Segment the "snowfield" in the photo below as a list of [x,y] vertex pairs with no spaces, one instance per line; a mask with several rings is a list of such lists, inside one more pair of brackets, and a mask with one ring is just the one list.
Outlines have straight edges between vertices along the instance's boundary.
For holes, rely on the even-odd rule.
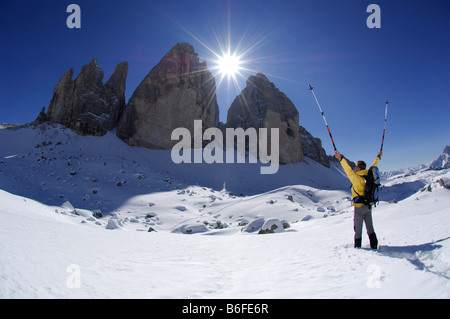
[[369,250],[367,237],[364,233],[362,249],[353,249],[353,211],[350,200],[349,182],[335,163],[328,169],[308,159],[304,162],[282,166],[276,176],[259,175],[259,164],[205,164],[177,165],[170,162],[170,152],[129,147],[110,133],[102,137],[83,137],[59,126],[41,126],[0,130],[0,298],[450,298],[450,195],[450,170],[423,170],[413,174],[391,176],[383,182],[382,200],[373,211],[374,224],[380,244],[379,251]]

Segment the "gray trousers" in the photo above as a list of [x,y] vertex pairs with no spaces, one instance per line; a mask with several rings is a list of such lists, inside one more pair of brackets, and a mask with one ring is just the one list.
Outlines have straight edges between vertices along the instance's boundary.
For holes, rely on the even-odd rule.
[[353,238],[357,239],[362,238],[362,233],[363,223],[365,223],[368,236],[369,234],[375,233],[373,225],[372,215],[371,211],[371,207],[366,205],[364,205],[360,207],[354,207],[354,225],[355,237]]

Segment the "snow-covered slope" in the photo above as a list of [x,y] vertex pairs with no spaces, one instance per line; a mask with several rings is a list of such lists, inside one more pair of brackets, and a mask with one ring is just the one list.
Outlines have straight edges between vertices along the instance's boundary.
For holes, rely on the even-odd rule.
[[[353,248],[353,218],[350,204],[348,182],[338,169],[327,169],[313,161],[280,167],[279,173],[270,179],[260,175],[258,165],[212,166],[205,164],[192,164],[189,169],[171,163],[167,152],[128,147],[111,134],[101,137],[82,137],[60,127],[39,127],[0,131],[0,298],[13,298],[272,298],[450,298],[450,190],[444,186],[450,184],[450,170],[420,172],[415,175],[387,179],[382,193],[388,200],[396,198],[397,204],[383,200],[374,210],[374,224],[381,245],[378,251]],[[276,225],[273,234],[258,235],[259,229],[265,223],[267,228]],[[369,241],[364,237],[362,246],[367,247]]]
[[[379,252],[366,249],[355,250],[352,246],[352,214],[345,213],[325,218],[299,221],[281,233],[264,235],[242,232],[238,226],[189,236],[162,231],[146,233],[147,224],[154,222],[137,218],[137,222],[132,222],[132,213],[117,216],[123,226],[116,230],[108,230],[96,224],[97,220],[83,215],[83,211],[76,213],[65,208],[46,206],[35,201],[0,191],[1,202],[0,247],[2,258],[0,265],[1,297],[54,298],[130,298],[347,298],[450,298],[450,235],[448,230],[450,199],[447,190],[433,183],[431,192],[421,192],[397,204],[382,203],[374,212],[374,218],[381,245]],[[272,214],[271,206],[259,210],[262,216]],[[254,201],[264,207],[266,197],[262,196]],[[239,212],[240,203],[236,203],[234,212]]]
[[199,185],[219,190],[225,189],[236,195],[254,195],[288,185],[305,185],[325,189],[348,189],[348,180],[338,168],[329,169],[309,159],[300,163],[281,166],[277,174],[271,175],[260,175],[260,164],[174,164],[171,159],[170,150],[151,150],[126,145],[111,132],[102,137],[80,136],[70,130],[58,125],[44,125],[13,130],[0,130],[0,188],[16,194],[39,200],[47,204],[58,205],[67,200],[77,207],[102,210],[107,213],[112,212],[129,198],[136,195],[184,188],[190,185]]

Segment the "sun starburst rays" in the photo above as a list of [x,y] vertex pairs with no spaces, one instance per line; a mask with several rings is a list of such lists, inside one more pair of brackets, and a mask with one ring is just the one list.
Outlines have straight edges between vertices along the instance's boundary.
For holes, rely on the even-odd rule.
[[228,52],[227,54],[219,58],[218,62],[217,60],[219,71],[220,73],[225,75],[234,77],[237,72],[239,72],[241,63],[239,57],[234,55],[230,55]]
[[228,8],[227,21],[227,26],[223,29],[215,27],[216,22],[206,17],[209,22],[209,27],[212,37],[207,39],[181,25],[172,19],[171,20],[203,47],[204,51],[199,53],[199,58],[205,61],[212,77],[208,81],[215,81],[214,92],[211,92],[211,96],[216,96],[217,92],[220,91],[227,95],[227,99],[233,98],[240,94],[249,76],[262,71],[253,69],[258,65],[272,61],[272,55],[265,57],[260,55],[262,47],[270,42],[268,38],[273,34],[273,30],[265,28],[259,28],[255,34],[250,24],[238,37],[232,37],[231,18],[230,8]]

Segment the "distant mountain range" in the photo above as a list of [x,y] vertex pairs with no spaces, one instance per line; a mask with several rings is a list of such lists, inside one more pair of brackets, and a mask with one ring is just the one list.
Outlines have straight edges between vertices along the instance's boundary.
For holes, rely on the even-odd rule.
[[413,175],[420,171],[427,170],[439,170],[446,169],[450,168],[450,146],[446,145],[444,149],[442,154],[438,158],[431,162],[427,164],[421,164],[415,167],[410,167],[398,170],[383,172],[381,174],[383,178],[388,178],[393,176],[402,175],[406,176],[407,175]]

